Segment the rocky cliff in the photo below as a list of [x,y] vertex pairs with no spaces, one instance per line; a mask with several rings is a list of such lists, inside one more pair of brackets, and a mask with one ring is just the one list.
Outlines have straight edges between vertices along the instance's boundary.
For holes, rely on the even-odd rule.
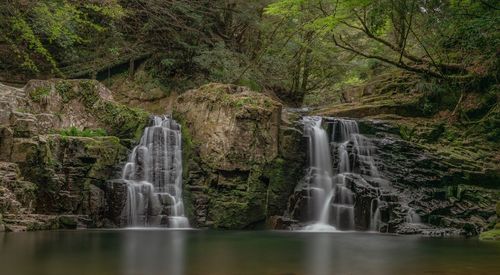
[[[381,231],[405,233],[454,234],[476,235],[485,230],[493,228],[498,217],[495,213],[495,203],[500,200],[500,156],[499,129],[500,113],[498,108],[499,92],[462,92],[453,90],[448,92],[424,91],[415,82],[395,77],[363,86],[351,93],[345,92],[348,103],[335,103],[312,110],[313,114],[329,117],[348,117],[357,119],[362,133],[371,138],[376,148],[377,164],[383,176],[390,184],[389,196],[385,198],[387,203],[381,211],[383,221],[386,225]],[[405,210],[409,207],[414,209],[425,225],[409,226],[405,220]],[[359,197],[364,197],[365,204],[373,199],[368,190],[371,184],[363,186],[352,186]],[[362,222],[360,226],[366,228],[366,222]]]
[[139,137],[149,118],[147,113],[115,103],[110,91],[97,81],[87,80],[61,80],[39,81],[33,80],[22,89],[0,85],[0,212],[4,224],[3,228],[10,231],[65,228],[114,226],[116,215],[122,209],[126,194],[120,184],[106,183],[110,179],[115,178],[120,169],[120,163],[126,159],[128,149],[133,141]]
[[[0,85],[0,230],[26,230],[89,227],[112,227],[121,225],[120,216],[126,200],[126,188],[124,182],[116,180],[131,147],[140,136],[150,117],[146,112],[116,103],[111,92],[98,82],[89,80],[52,80],[48,81],[31,81],[22,89]],[[299,114],[285,110],[281,104],[264,94],[233,85],[210,84],[181,94],[173,105],[173,115],[182,125],[183,137],[184,199],[191,224],[196,227],[231,229],[274,228],[288,228],[301,216],[300,211],[288,211],[290,220],[282,218],[288,207],[301,199],[300,181],[305,175],[307,149]],[[376,148],[376,165],[384,179],[391,184],[382,196],[385,203],[380,210],[383,232],[475,235],[487,229],[493,229],[497,220],[494,203],[500,199],[499,147],[497,131],[488,120],[467,134],[456,124],[443,122],[442,118],[428,117],[417,111],[422,94],[416,93],[403,98],[401,102],[387,95],[363,97],[366,102],[337,105],[313,111],[324,116],[343,116],[356,117],[362,133],[370,138]],[[356,193],[356,203],[361,207],[357,229],[367,229],[370,204],[378,193],[371,191],[378,184],[351,178],[348,187]],[[425,226],[409,225],[407,221],[408,207],[420,217]],[[379,107],[390,103],[391,108]]]
[[285,210],[288,197],[292,192],[297,178],[301,177],[305,155],[300,128],[292,123],[287,123],[280,104],[264,95],[242,87],[219,84],[210,84],[185,93],[178,97],[174,110],[174,117],[183,124],[185,171],[184,184],[187,198],[185,203],[190,204],[190,215],[198,227],[206,227],[230,229],[252,228],[262,226],[270,216],[281,213]]
[[[409,139],[404,133],[404,125],[388,119],[383,121],[375,120],[360,120],[361,128],[371,137],[377,148],[377,156],[380,169],[384,176],[391,184],[391,193],[399,198],[399,203],[390,201],[383,215],[389,232],[407,233],[454,234],[476,235],[490,227],[496,221],[495,204],[500,198],[500,170],[498,164],[493,160],[486,165],[482,162],[487,160],[488,154],[484,155],[484,159],[475,159],[469,155],[465,158],[460,158],[460,155],[449,154],[447,150],[451,150],[455,147],[440,145],[444,148],[437,150],[428,144]],[[397,216],[398,212],[404,213],[402,205],[410,206],[420,216],[421,220],[427,226],[409,226],[404,223],[404,216]],[[422,138],[427,137],[434,127],[420,133]],[[446,230],[436,230],[437,227]],[[494,146],[490,150],[496,150]],[[463,151],[467,147],[461,147]]]

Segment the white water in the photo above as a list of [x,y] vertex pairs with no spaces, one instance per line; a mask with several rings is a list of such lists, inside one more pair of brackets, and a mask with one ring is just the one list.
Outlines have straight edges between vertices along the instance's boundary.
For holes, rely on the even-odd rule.
[[332,164],[330,152],[329,140],[326,132],[321,126],[322,121],[320,117],[304,117],[305,134],[309,139],[309,151],[310,168],[312,172],[312,179],[310,183],[312,209],[314,222],[303,229],[311,231],[336,231],[335,227],[331,225],[329,221],[330,205],[334,196]]
[[128,192],[126,206],[124,210],[128,225],[133,227],[144,226],[165,226],[171,228],[189,228],[189,222],[185,216],[182,195],[182,154],[180,125],[167,116],[162,117],[154,116],[152,126],[146,128],[141,139],[140,144],[135,147],[129,157],[128,163],[123,167],[122,178],[127,184]]
[[[309,153],[310,167],[312,179],[309,183],[309,187],[311,199],[312,220],[310,224],[303,229],[310,231],[321,231],[354,230],[355,224],[354,194],[346,185],[346,177],[353,174],[359,174],[371,177],[378,178],[379,174],[372,156],[374,148],[369,139],[360,134],[357,122],[353,120],[339,119],[334,120],[332,124],[332,135],[329,139],[327,132],[322,126],[322,117],[307,117],[303,118],[305,136],[309,138]],[[377,199],[377,201],[373,201],[370,210],[370,229],[377,231],[381,224],[379,206],[381,201]]]

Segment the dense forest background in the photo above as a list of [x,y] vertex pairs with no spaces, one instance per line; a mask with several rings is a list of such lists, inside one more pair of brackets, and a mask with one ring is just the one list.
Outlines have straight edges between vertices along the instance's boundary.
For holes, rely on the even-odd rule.
[[140,68],[142,72],[136,80],[143,86],[154,85],[166,93],[181,92],[208,82],[232,83],[247,86],[255,90],[271,92],[293,105],[317,105],[330,101],[350,101],[345,91],[374,80],[400,76],[400,81],[429,94],[429,99],[421,105],[424,113],[435,114],[443,106],[455,112],[465,92],[478,92],[486,95],[487,111],[497,108],[499,64],[500,16],[498,2],[493,0],[291,0],[91,0],[44,0],[38,1],[8,0],[0,2],[0,80],[12,83],[23,83],[30,78],[97,78],[104,81],[114,75],[119,74],[134,78],[134,71]]

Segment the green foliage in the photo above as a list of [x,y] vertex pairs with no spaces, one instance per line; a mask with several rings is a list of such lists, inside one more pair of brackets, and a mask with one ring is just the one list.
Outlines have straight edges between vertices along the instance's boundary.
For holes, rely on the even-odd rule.
[[[308,102],[316,105],[336,98],[345,89],[359,85],[391,66],[420,75],[432,85],[434,80],[480,85],[484,91],[497,81],[498,65],[497,51],[500,39],[496,26],[500,25],[498,4],[494,0],[474,1],[350,0],[339,1],[323,0],[281,0],[233,1],[211,0],[183,1],[146,0],[128,1],[85,1],[53,0],[29,1],[13,0],[0,3],[0,39],[0,73],[37,72],[44,77],[82,72],[82,76],[122,73],[129,60],[141,61],[145,70],[154,80],[144,90],[160,87],[167,91],[182,91],[211,82],[230,83],[247,86],[257,91],[271,90],[286,102],[295,101],[299,106],[305,95]],[[435,93],[447,92],[445,97],[429,96],[421,102],[421,111],[430,115],[440,110],[443,104],[450,109],[461,93],[451,93],[438,87]],[[62,94],[65,103],[71,99]]]
[[414,135],[415,129],[407,126],[405,125],[401,125],[399,130],[401,138],[408,141],[412,140],[412,139]]
[[71,99],[76,98],[77,94],[74,92],[73,91],[73,86],[70,82],[66,81],[62,80],[64,81],[60,81],[56,82],[55,86],[56,90],[60,95],[65,103],[69,102]]
[[[124,15],[124,11],[116,0],[107,1],[98,5],[84,1],[52,0],[46,0],[26,2],[27,1],[13,0],[0,4],[1,15],[0,22],[1,29],[0,38],[7,42],[8,47],[15,53],[15,57],[21,61],[21,68],[31,72],[40,72],[48,70],[57,75],[62,75],[58,65],[66,57],[64,53],[77,54],[74,49],[92,42],[96,37],[95,32],[106,32],[108,27],[112,26],[113,20],[117,20]],[[8,58],[12,59],[12,56],[4,55],[0,52],[0,59]]]
[[51,89],[49,86],[42,86],[36,88],[29,93],[30,98],[35,102],[39,103],[44,102],[46,98],[50,95]]
[[201,70],[205,71],[209,78],[209,81],[213,82],[230,83],[237,79],[243,70],[240,61],[243,57],[225,47],[224,43],[217,43],[214,47],[202,49],[199,54],[193,58],[194,64]]
[[86,137],[90,137],[107,136],[106,130],[102,129],[84,129],[82,130],[76,127],[71,127],[67,129],[61,129],[59,133],[60,135],[70,137],[68,136]]
[[430,116],[441,110],[453,110],[457,105],[461,95],[462,88],[449,82],[433,80],[428,81],[423,80],[416,84],[416,89],[425,95],[420,99],[419,106],[423,114],[427,116]]
[[485,241],[500,241],[500,229],[494,229],[492,230],[486,231],[480,234],[480,240]]

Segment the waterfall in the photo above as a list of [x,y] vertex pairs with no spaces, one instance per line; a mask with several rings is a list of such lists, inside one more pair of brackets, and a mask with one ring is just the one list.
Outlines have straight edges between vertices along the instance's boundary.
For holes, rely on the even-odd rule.
[[380,206],[385,205],[385,202],[380,199],[380,195],[378,197],[372,200],[370,206],[370,228],[369,226],[370,231],[379,231],[382,225],[382,222],[380,212]]
[[417,214],[413,208],[409,207],[407,209],[407,213],[405,217],[405,221],[406,223],[417,224],[421,223],[421,219],[419,215]]
[[[355,195],[347,186],[349,178],[356,174],[374,178],[378,178],[379,174],[372,156],[374,148],[369,139],[360,134],[357,122],[353,120],[337,119],[328,122],[331,127],[331,137],[323,127],[323,119],[319,117],[303,117],[304,135],[308,138],[309,148],[309,164],[310,178],[309,182],[310,202],[310,224],[306,226],[304,230],[318,231],[355,230]],[[372,201],[370,208],[370,227],[377,231],[381,223],[379,207],[381,203],[379,199]],[[379,193],[378,189],[374,190]]]
[[122,172],[122,178],[127,184],[127,200],[124,214],[129,226],[164,226],[172,228],[189,228],[189,222],[185,216],[182,195],[182,150],[180,125],[168,116],[155,116],[150,126],[145,129],[139,144],[134,148]]

